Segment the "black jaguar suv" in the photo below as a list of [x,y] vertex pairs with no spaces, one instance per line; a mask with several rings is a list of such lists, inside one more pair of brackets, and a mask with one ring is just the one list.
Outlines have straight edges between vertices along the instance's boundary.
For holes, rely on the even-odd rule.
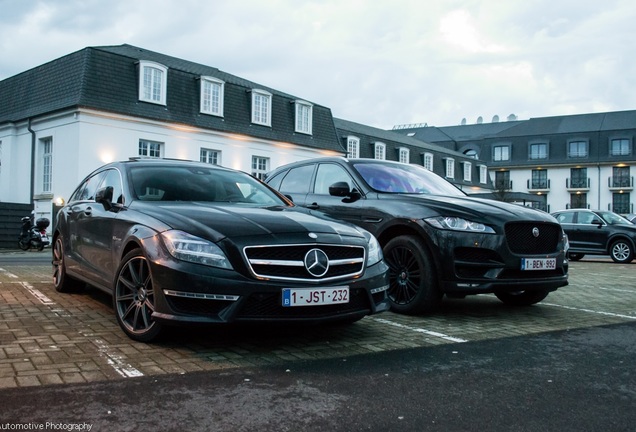
[[112,294],[115,315],[123,331],[134,340],[150,341],[158,337],[166,324],[187,324],[247,322],[319,323],[324,322],[353,322],[367,315],[388,310],[388,272],[378,241],[364,229],[323,216],[312,215],[309,210],[295,206],[270,187],[245,173],[207,164],[181,161],[143,159],[112,163],[97,169],[83,180],[57,215],[53,236],[53,271],[55,288],[61,292],[79,289],[87,283]]
[[353,223],[373,233],[382,245],[385,260],[390,268],[389,297],[393,311],[410,314],[434,311],[444,296],[461,297],[471,294],[493,293],[504,303],[515,305],[529,305],[542,301],[550,292],[568,284],[567,237],[554,217],[544,212],[519,205],[470,197],[443,178],[419,166],[387,161],[333,157],[307,160],[280,167],[269,174],[266,181],[300,206],[325,213],[335,218]]

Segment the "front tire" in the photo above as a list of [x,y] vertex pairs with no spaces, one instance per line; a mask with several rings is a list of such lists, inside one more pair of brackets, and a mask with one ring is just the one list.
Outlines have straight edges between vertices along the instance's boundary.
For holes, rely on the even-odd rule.
[[527,291],[504,292],[499,292],[495,293],[496,297],[505,304],[513,306],[529,306],[538,303],[546,298],[550,291],[546,290],[525,290]]
[[580,253],[568,253],[568,258],[572,261],[578,261],[582,259],[585,255],[586,254]]
[[438,283],[433,259],[430,253],[416,236],[403,235],[395,238],[388,242],[383,250],[385,260],[389,267],[389,286],[388,295],[391,305],[391,309],[396,312],[406,314],[414,314],[431,312],[437,309],[441,303],[442,295]]
[[633,260],[634,252],[632,246],[628,241],[624,240],[617,240],[611,245],[610,250],[610,256],[614,262],[624,264],[629,263]]
[[80,291],[85,285],[85,284],[76,279],[73,278],[67,274],[65,263],[64,249],[62,237],[58,236],[55,241],[52,253],[53,281],[56,291],[64,293]]
[[155,309],[155,295],[152,277],[148,261],[140,249],[135,249],[125,255],[117,271],[114,284],[113,303],[117,320],[121,328],[131,339],[142,342],[149,342],[158,338],[162,330],[161,324],[153,320],[152,315]]

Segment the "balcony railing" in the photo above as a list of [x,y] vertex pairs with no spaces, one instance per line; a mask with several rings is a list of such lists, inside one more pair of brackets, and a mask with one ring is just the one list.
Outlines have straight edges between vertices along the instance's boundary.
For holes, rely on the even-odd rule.
[[569,203],[567,204],[566,205],[566,209],[571,209],[580,208],[591,209],[590,204],[574,205],[573,205]]
[[608,204],[608,210],[614,212],[614,213],[623,214],[633,213],[634,211],[633,203],[627,203],[629,204],[624,204],[620,205],[616,204]]
[[566,189],[569,191],[590,191],[590,178],[567,178],[566,181]]
[[613,176],[608,178],[608,186],[610,190],[633,190],[633,177],[623,176]]
[[508,191],[512,190],[512,181],[510,180],[496,180],[494,184],[496,190],[503,190]]
[[529,192],[548,192],[550,189],[550,181],[549,179],[543,180],[534,180],[528,179],[527,182],[527,188]]

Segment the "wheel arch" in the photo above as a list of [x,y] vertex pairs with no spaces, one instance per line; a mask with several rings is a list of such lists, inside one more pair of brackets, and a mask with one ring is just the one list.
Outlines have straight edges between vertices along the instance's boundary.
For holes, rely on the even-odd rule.
[[606,246],[606,250],[607,254],[611,254],[611,248],[613,244],[617,241],[621,240],[625,241],[630,244],[633,253],[636,254],[636,248],[635,244],[633,240],[627,236],[622,234],[617,234],[612,237],[609,238],[607,243]]
[[377,238],[383,249],[389,241],[394,238],[399,236],[406,235],[417,237],[421,242],[422,246],[426,248],[433,258],[435,264],[435,268],[439,271],[441,269],[439,253],[437,251],[429,237],[419,229],[414,228],[414,227],[402,224],[394,225],[383,231]]

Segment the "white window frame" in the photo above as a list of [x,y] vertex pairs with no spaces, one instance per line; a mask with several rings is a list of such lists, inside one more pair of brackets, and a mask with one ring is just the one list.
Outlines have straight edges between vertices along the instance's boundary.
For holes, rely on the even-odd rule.
[[255,89],[251,90],[252,96],[252,108],[251,121],[252,123],[266,126],[271,126],[271,116],[272,94],[263,90]]
[[487,184],[488,182],[488,169],[486,165],[479,165],[480,183],[483,184]]
[[404,147],[400,147],[398,150],[398,159],[400,163],[408,164],[410,161],[410,149]]
[[455,177],[455,160],[452,158],[446,158],[445,161],[446,168],[446,172],[445,174],[446,178],[454,179]]
[[47,137],[39,140],[40,144],[41,158],[41,190],[42,193],[52,193],[52,184],[53,152],[52,145],[53,147],[53,141],[52,137]]
[[493,161],[509,161],[510,159],[510,146],[508,145],[495,145],[497,146],[493,146]]
[[144,61],[139,61],[139,100],[146,102],[163,105],[166,105],[167,95],[167,76],[168,68],[156,62]]
[[423,167],[430,171],[433,171],[434,163],[434,155],[431,153],[425,153],[423,156]]
[[295,132],[311,135],[313,126],[313,105],[308,102],[300,100],[295,100]]
[[164,143],[145,139],[140,139],[138,147],[138,156],[144,158],[159,158],[163,157],[164,151]]
[[384,143],[380,142],[376,142],[375,144],[374,142],[374,158],[377,160],[385,160],[386,158],[386,146]]
[[221,158],[222,152],[218,150],[206,148],[200,148],[200,162],[206,163],[214,165],[221,165]]
[[348,136],[347,139],[347,158],[359,158],[360,140],[358,137],[352,136]]
[[202,76],[200,79],[200,113],[222,117],[224,114],[224,90],[225,82],[216,78],[208,76]]
[[266,175],[269,171],[270,163],[270,159],[266,157],[258,156],[252,156],[252,166],[251,175],[261,180],[264,180]]
[[463,165],[463,175],[464,181],[471,182],[472,182],[472,164],[469,162],[464,162]]

